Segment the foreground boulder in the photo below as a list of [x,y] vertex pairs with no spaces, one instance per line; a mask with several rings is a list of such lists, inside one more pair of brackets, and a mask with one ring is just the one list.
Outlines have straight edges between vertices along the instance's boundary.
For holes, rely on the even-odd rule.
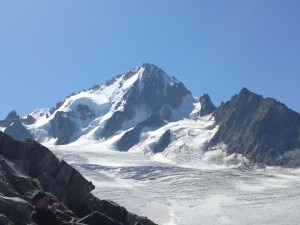
[[126,209],[111,201],[98,199],[90,193],[95,188],[93,184],[87,180],[75,169],[67,163],[58,159],[49,149],[30,139],[26,142],[16,141],[6,134],[0,131],[0,224],[23,224],[30,223],[30,215],[33,209],[31,203],[31,198],[34,192],[41,189],[49,193],[51,201],[60,203],[59,216],[65,219],[70,219],[73,217],[82,217],[96,210],[101,212],[121,222],[125,225],[130,225],[137,221],[141,221],[145,225],[155,224],[146,218],[143,218],[129,212]]

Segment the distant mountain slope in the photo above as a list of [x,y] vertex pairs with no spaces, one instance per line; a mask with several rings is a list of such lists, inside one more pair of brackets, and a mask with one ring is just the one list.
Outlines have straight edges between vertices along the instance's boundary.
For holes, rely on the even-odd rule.
[[227,145],[227,154],[240,153],[244,155],[252,161],[272,165],[277,165],[289,163],[293,164],[300,159],[290,157],[292,152],[296,153],[300,151],[300,114],[289,109],[283,104],[278,102],[274,99],[270,98],[265,99],[261,96],[251,92],[244,87],[238,95],[233,96],[231,100],[222,105],[215,110],[213,114],[219,127],[219,129],[210,141],[210,147],[223,143]]
[[24,140],[28,138],[32,138],[32,136],[31,134],[26,128],[23,124],[27,124],[35,121],[33,117],[29,116],[25,119],[21,119],[15,111],[10,112],[5,120],[1,121],[0,122],[0,127],[4,127],[5,129],[5,133],[13,137],[17,140]]
[[144,64],[139,67],[114,77],[103,85],[96,85],[90,89],[67,97],[53,108],[49,109],[39,109],[31,113],[25,118],[20,118],[14,110],[5,120],[0,121],[0,130],[19,140],[23,140],[27,137],[31,137],[45,145],[64,145],[68,144],[81,145],[95,143],[100,143],[111,149],[122,151],[140,151],[153,154],[162,154],[166,157],[174,159],[201,160],[205,151],[218,149],[226,155],[236,154],[248,158],[251,162],[272,165],[283,165],[296,166],[300,165],[300,118],[299,113],[292,111],[282,104],[271,98],[266,99],[244,88],[227,102],[216,108],[207,94],[197,98],[180,82],[173,77],[168,76],[164,71],[152,64]]
[[[73,94],[57,104],[55,108],[37,110],[29,115],[32,121],[24,124],[28,132],[22,129],[24,135],[16,137],[14,134],[22,125],[18,123],[19,127],[15,129],[9,129],[6,121],[10,120],[16,121],[17,116],[9,115],[3,124],[4,131],[19,139],[25,138],[26,136],[33,137],[41,143],[52,142],[58,145],[62,145],[71,143],[80,139],[103,141],[110,138],[115,135],[134,129],[140,133],[139,128],[151,127],[156,124],[153,118],[160,120],[159,126],[163,125],[164,121],[176,121],[189,116],[194,109],[194,105],[197,101],[181,82],[169,76],[159,68],[150,64],[143,64],[142,66],[115,77],[108,81],[102,85],[96,85],[87,91],[83,91],[77,94]],[[121,150],[127,149],[131,146],[125,147],[120,143],[119,145]]]

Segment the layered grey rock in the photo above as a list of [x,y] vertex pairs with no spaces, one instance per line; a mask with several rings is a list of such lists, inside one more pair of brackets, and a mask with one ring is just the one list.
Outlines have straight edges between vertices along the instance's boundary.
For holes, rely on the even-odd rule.
[[[30,223],[30,215],[33,210],[33,206],[28,202],[19,197],[8,197],[0,195],[0,212],[4,214],[4,215],[8,215],[8,218],[11,218],[12,221],[17,224],[23,224]],[[11,223],[11,220],[7,220],[8,223]]]

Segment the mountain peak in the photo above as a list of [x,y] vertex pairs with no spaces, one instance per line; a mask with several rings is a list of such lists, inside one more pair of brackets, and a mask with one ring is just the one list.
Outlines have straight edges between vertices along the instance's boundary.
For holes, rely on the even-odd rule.
[[245,87],[241,89],[238,95],[239,96],[243,98],[247,98],[251,96],[257,96],[262,98],[262,96],[261,96],[257,94],[256,94]]
[[251,94],[252,92],[248,89],[245,87],[244,87],[240,90],[240,94]]
[[204,116],[209,114],[213,112],[216,108],[212,102],[209,95],[208,94],[204,94],[200,97],[199,101],[201,104],[200,116]]
[[153,64],[148,63],[144,63],[138,70],[143,69],[142,75],[144,76],[155,77],[153,78],[169,77],[162,69],[157,66]]
[[145,63],[137,69],[135,70],[138,71],[141,69],[143,69],[142,75],[145,76],[153,77],[158,79],[163,78],[168,80],[172,82],[179,83],[180,83],[175,77],[171,77],[163,70],[159,67],[153,64],[147,63]]
[[0,121],[0,126],[2,123],[2,126],[10,126],[14,121],[19,120],[20,120],[20,118],[16,111],[15,110],[11,111],[5,119],[6,120]]
[[141,67],[145,68],[147,70],[162,70],[162,69],[155,65],[150,63],[143,63]]

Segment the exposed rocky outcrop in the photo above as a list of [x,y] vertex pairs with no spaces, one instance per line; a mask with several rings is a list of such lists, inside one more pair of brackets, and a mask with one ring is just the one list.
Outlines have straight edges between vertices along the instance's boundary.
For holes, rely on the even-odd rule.
[[129,212],[126,209],[111,201],[98,199],[90,193],[94,189],[94,185],[88,181],[75,169],[65,162],[58,159],[49,149],[30,139],[26,142],[16,141],[6,134],[0,131],[0,224],[25,224],[30,222],[30,217],[33,207],[30,203],[32,195],[36,190],[42,189],[48,192],[51,197],[50,201],[60,202],[59,217],[66,219],[83,216],[95,210],[100,211],[120,221],[125,225],[130,225],[137,221],[143,221],[145,225],[152,225],[154,223]]
[[140,135],[143,130],[144,129],[148,128],[149,129],[153,129],[163,125],[164,124],[164,120],[162,119],[161,115],[155,114],[151,116],[146,120],[140,123],[135,127],[131,130],[126,132],[117,143],[117,149],[120,151],[126,151],[128,150],[140,141]]
[[22,141],[26,140],[28,138],[32,138],[32,136],[30,132],[25,128],[20,119],[16,120],[9,126],[4,130],[4,132],[13,137],[14,137],[14,139]]
[[81,120],[94,119],[95,117],[95,113],[86,105],[82,104],[78,104],[76,108],[76,112],[77,111],[79,115],[78,115]]
[[55,115],[53,120],[51,120],[51,125],[50,132],[53,136],[53,137],[57,139],[56,142],[57,145],[62,145],[70,143],[70,140],[78,130],[78,127],[77,127],[75,122],[70,118],[72,118],[74,113],[72,112],[64,113],[66,112],[57,112]]
[[171,142],[171,132],[169,128],[161,137],[158,142],[153,144],[152,149],[153,153],[156,153],[163,152]]
[[28,116],[24,119],[22,119],[22,122],[28,125],[34,124],[36,121],[36,119],[30,115],[26,115]]
[[212,102],[208,94],[204,94],[204,95],[200,97],[199,101],[201,105],[201,108],[199,113],[201,117],[204,116],[211,114],[216,108],[214,104]]
[[[50,122],[51,124],[49,132],[49,136],[52,136],[57,139],[56,142],[57,145],[62,145],[67,144],[77,139],[78,137],[77,133],[80,130],[77,123],[76,124],[76,120],[79,120],[83,122],[89,120],[87,121],[92,121],[95,117],[95,112],[90,109],[87,105],[82,104],[78,104],[75,109],[76,110],[67,112],[61,111],[56,111],[54,117]],[[64,102],[60,102],[57,107],[61,106]]]
[[[6,127],[4,130],[4,132],[13,137],[14,139],[22,141],[26,140],[28,138],[32,138],[32,136],[30,132],[26,129],[22,122],[22,120],[16,112],[17,111],[13,111],[9,113],[5,120],[1,121],[0,122],[0,126]],[[30,116],[29,119],[30,121]]]
[[5,119],[6,120],[1,120],[0,122],[0,126],[4,127],[8,127],[9,126],[15,121],[20,119],[19,115],[17,114],[15,110],[14,110],[10,112]]
[[300,152],[300,114],[289,109],[285,105],[270,98],[265,99],[261,96],[253,93],[245,88],[243,88],[238,95],[233,96],[231,100],[222,105],[213,112],[216,122],[219,126],[219,130],[211,140],[208,146],[212,147],[220,143],[227,144],[227,153],[240,153],[244,155],[254,162],[270,165],[296,164],[290,156]]

